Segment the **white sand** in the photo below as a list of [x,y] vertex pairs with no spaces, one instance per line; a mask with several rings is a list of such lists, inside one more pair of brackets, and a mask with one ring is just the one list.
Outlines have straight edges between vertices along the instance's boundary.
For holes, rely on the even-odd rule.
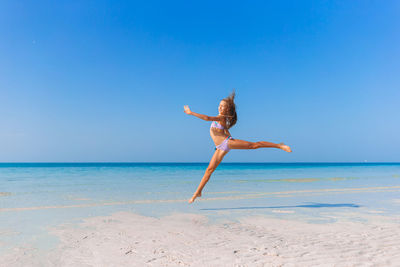
[[[301,222],[297,220],[285,220],[254,216],[241,219],[240,222],[209,223],[205,216],[190,214],[176,214],[159,219],[126,212],[121,212],[105,217],[97,217],[86,219],[80,225],[62,225],[50,231],[59,237],[61,242],[58,248],[45,256],[46,260],[39,261],[29,253],[29,249],[18,249],[12,254],[2,258],[0,266],[40,266],[44,261],[46,266],[400,266],[400,224],[394,220],[370,220],[366,223],[343,221],[327,224],[314,224]],[[385,218],[378,215],[373,218]]]

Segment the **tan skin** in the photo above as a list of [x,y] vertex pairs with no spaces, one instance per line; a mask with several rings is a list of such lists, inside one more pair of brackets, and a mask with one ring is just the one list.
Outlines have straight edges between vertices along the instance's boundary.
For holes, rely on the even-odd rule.
[[[214,117],[196,113],[191,111],[188,105],[184,106],[184,111],[186,114],[195,116],[206,121],[216,121],[220,123],[225,129],[220,129],[213,127],[210,130],[210,135],[214,142],[216,146],[222,143],[230,134],[226,124],[226,119],[228,110],[228,106],[226,101],[222,100],[219,105],[218,109],[219,115]],[[221,162],[224,157],[228,152],[218,149],[216,149],[213,155],[202,179],[197,189],[190,200],[187,202],[191,203],[194,202],[197,197],[201,197],[202,191],[204,187],[209,180],[212,174],[217,167]],[[264,141],[255,142],[251,142],[237,139],[228,139],[228,147],[231,149],[256,149],[265,147],[269,147],[281,149],[287,152],[292,152],[289,146],[282,143],[278,144]]]

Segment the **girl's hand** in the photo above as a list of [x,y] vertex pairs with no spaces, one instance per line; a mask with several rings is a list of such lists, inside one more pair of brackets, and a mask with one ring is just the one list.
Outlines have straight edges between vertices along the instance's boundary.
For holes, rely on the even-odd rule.
[[188,105],[185,105],[184,108],[184,112],[189,115],[192,113]]

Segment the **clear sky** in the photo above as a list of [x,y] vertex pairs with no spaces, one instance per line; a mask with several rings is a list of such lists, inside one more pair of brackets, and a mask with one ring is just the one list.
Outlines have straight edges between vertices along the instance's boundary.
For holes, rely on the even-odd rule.
[[217,116],[218,102],[236,88],[238,123],[230,131],[234,138],[255,141],[284,142],[292,146],[294,152],[290,154],[276,149],[242,150],[230,151],[224,162],[288,162],[321,161],[343,162],[354,161],[400,161],[400,1],[136,1],[0,1],[0,162],[25,161],[37,162],[82,161],[152,161],[207,162],[215,149],[209,134],[209,123],[183,113],[183,105],[188,104],[194,112]]

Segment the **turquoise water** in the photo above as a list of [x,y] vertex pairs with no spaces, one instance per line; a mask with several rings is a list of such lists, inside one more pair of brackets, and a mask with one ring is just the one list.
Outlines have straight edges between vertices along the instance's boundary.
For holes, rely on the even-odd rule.
[[[31,210],[57,209],[113,206],[113,209],[126,205],[135,206],[150,205],[154,215],[162,214],[165,208],[158,209],[157,205],[169,204],[170,208],[180,212],[179,203],[184,203],[196,189],[207,165],[202,163],[1,163],[0,168],[0,212]],[[190,210],[211,206],[214,208],[223,205],[229,205],[231,201],[251,202],[252,205],[264,205],[266,199],[291,198],[297,203],[302,203],[302,197],[320,195],[321,200],[331,195],[367,194],[377,190],[388,193],[393,191],[398,192],[396,186],[400,186],[400,163],[226,163],[219,166],[204,189],[202,201],[196,202]],[[353,204],[366,205],[361,195],[360,200]],[[276,202],[287,202],[287,200],[280,200]]]
[[243,216],[259,214],[283,217],[289,219],[305,215],[311,221],[330,222],[335,219],[328,214],[343,212],[367,212],[390,216],[400,213],[400,163],[222,163],[214,173],[203,191],[203,196],[190,206],[187,201],[196,189],[207,166],[207,163],[0,163],[0,247],[4,250],[23,244],[33,244],[37,247],[48,248],[55,244],[56,240],[45,234],[48,229],[61,223],[78,221],[84,217],[110,214],[119,211],[131,211],[150,216],[161,216],[174,212],[187,212],[203,214],[213,218]]

